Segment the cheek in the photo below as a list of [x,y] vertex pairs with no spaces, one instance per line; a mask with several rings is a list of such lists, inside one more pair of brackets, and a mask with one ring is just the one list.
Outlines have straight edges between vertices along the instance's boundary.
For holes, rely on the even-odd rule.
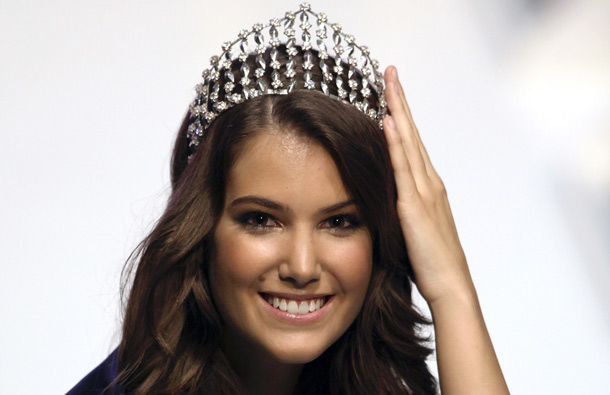
[[368,286],[372,269],[372,247],[369,235],[348,240],[332,243],[326,246],[327,252],[328,262],[333,262],[332,269],[336,278],[340,280],[341,285],[344,290],[354,290],[359,292],[359,296],[363,298]]
[[253,286],[257,280],[261,278],[262,274],[272,266],[274,257],[276,253],[273,243],[266,243],[252,236],[228,229],[215,235],[215,258],[212,263],[210,269],[210,275],[213,284],[218,284],[218,288],[224,292],[232,291],[242,289]]

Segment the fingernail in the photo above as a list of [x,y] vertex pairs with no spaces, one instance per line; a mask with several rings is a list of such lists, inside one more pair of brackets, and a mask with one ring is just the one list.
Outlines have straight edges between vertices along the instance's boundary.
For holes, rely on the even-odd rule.
[[391,129],[395,129],[395,123],[392,117],[391,116],[387,116],[387,121],[388,125]]
[[392,74],[394,78],[398,79],[398,76],[396,67],[393,67],[392,72]]

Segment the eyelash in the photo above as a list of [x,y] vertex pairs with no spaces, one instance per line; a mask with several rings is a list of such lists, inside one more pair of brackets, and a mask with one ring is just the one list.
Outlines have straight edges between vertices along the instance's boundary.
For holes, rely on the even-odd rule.
[[[265,233],[271,231],[273,228],[281,226],[277,220],[271,215],[264,212],[255,211],[243,213],[237,217],[237,221],[249,231],[254,232]],[[334,233],[340,235],[346,235],[361,227],[362,222],[358,216],[353,214],[339,214],[326,219],[322,224],[328,223],[330,226],[322,226],[323,229],[329,229]],[[339,226],[333,226],[332,223],[337,220],[341,222]],[[275,225],[264,225],[271,220]],[[262,223],[258,223],[258,220],[262,220]]]

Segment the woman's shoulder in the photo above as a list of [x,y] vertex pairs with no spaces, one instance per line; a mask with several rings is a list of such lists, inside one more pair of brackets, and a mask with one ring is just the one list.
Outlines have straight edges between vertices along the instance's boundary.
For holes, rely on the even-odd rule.
[[121,395],[123,392],[118,384],[113,383],[118,374],[118,347],[99,365],[88,374],[71,389],[67,394],[68,395],[90,394],[93,395]]

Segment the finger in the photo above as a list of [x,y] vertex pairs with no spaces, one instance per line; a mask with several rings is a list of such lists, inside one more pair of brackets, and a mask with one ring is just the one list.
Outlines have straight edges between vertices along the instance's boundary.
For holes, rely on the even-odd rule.
[[413,174],[420,190],[427,189],[427,174],[426,165],[420,149],[417,137],[415,133],[414,126],[410,119],[405,107],[400,97],[398,83],[394,80],[390,80],[387,85],[386,93],[387,103],[395,123],[405,152],[407,156],[412,169]]
[[388,114],[383,121],[383,127],[387,142],[394,174],[397,189],[398,199],[407,202],[413,201],[418,195],[417,185],[413,176],[411,166],[404,150],[400,135],[397,129],[396,123],[392,116]]
[[386,74],[389,79],[397,84],[400,98],[403,105],[408,118],[415,136],[418,143],[418,147],[421,155],[424,162],[427,174],[431,177],[439,177],[433,165],[432,164],[424,144],[421,138],[418,130],[415,124],[407,101],[405,96],[403,87],[398,78],[396,68],[392,66],[390,69],[390,67],[386,70]]

